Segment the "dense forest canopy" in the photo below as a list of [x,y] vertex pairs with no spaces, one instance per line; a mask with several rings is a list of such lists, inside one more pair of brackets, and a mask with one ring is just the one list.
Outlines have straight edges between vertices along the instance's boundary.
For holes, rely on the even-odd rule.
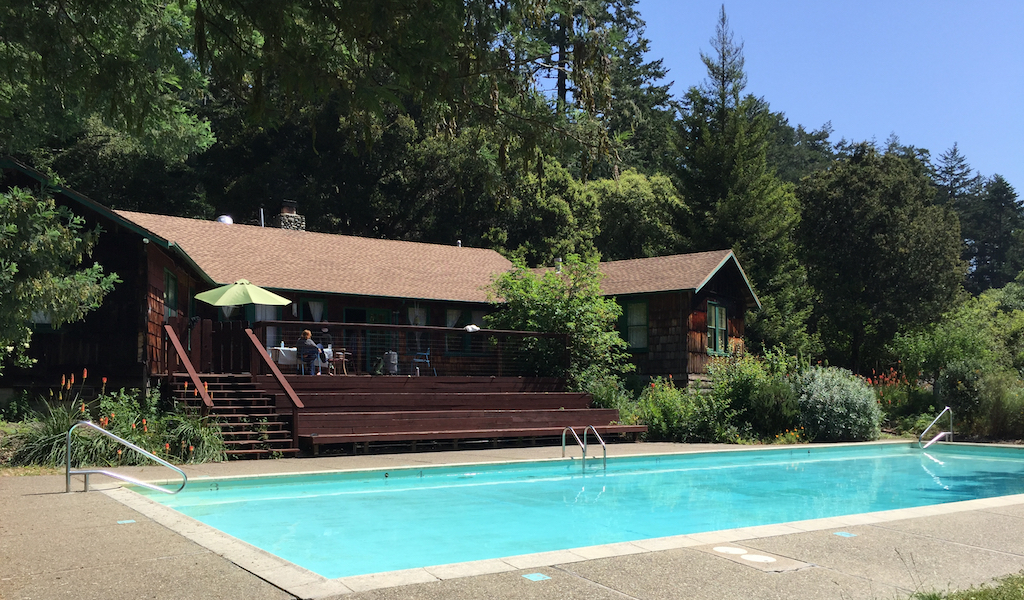
[[750,276],[764,309],[748,317],[751,350],[783,344],[792,352],[861,370],[886,364],[893,339],[926,328],[969,296],[1013,282],[1024,266],[1024,212],[1011,182],[975,172],[956,146],[936,154],[899,142],[832,141],[830,124],[791,124],[785,114],[748,90],[742,42],[730,28],[725,8],[701,56],[708,73],[681,97],[672,97],[661,60],[649,59],[645,25],[634,0],[387,0],[269,1],[9,0],[0,11],[0,154],[11,154],[110,207],[202,218],[228,213],[238,222],[257,222],[261,208],[275,213],[283,200],[295,200],[310,230],[394,239],[490,247],[533,267],[573,254],[616,260],[732,247]]

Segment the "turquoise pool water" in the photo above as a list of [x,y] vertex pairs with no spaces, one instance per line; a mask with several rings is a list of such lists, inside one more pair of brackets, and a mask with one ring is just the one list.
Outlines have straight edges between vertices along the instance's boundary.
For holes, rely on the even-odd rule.
[[578,460],[454,467],[437,467],[192,482],[177,496],[146,495],[187,515],[321,575],[330,578],[634,540],[1024,493],[1024,449],[938,445],[924,451],[905,443],[861,446],[807,447],[608,459],[606,471],[599,460],[588,459],[585,473]]

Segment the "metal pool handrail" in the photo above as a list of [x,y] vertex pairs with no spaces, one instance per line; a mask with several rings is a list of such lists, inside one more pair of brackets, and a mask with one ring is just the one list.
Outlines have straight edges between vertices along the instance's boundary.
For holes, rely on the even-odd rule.
[[607,448],[605,443],[593,425],[588,425],[584,430],[584,435],[582,441],[573,426],[567,426],[563,429],[562,436],[562,457],[565,458],[565,448],[566,432],[571,431],[577,443],[582,449],[582,465],[585,470],[587,448],[587,435],[588,431],[592,430],[600,443],[603,449],[604,454],[603,459],[603,467],[606,471],[607,457]]
[[[187,485],[187,476],[183,471],[168,462],[89,421],[80,421],[70,427],[66,436],[66,492],[71,492],[71,474],[81,474],[85,475],[84,491],[89,492],[89,475],[94,474],[99,474],[154,490],[169,494],[175,494],[181,491]],[[117,441],[123,445],[142,454],[147,457],[177,472],[182,478],[182,484],[175,490],[170,490],[111,471],[99,469],[93,469],[71,470],[71,444],[73,431],[80,426],[89,427]]]
[[[947,405],[939,414],[919,436],[918,442],[921,449],[926,448],[938,441],[945,436],[948,436],[949,441],[952,441],[953,433],[953,410]],[[940,419],[947,411],[949,414],[949,431],[942,431],[927,443],[922,446],[922,441],[925,435]]]

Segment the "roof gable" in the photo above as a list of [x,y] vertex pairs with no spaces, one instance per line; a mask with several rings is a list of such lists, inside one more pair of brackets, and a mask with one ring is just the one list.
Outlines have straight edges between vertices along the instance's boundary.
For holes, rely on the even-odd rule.
[[698,292],[716,275],[724,268],[733,265],[749,295],[747,303],[760,308],[760,302],[731,249],[714,251],[606,262],[599,265],[604,278],[601,282],[602,294],[609,296],[688,290]]

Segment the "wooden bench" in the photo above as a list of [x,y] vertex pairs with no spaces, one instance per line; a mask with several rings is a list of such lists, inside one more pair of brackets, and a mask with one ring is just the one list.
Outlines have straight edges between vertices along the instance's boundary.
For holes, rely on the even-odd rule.
[[484,410],[321,412],[304,411],[296,416],[295,428],[301,447],[317,455],[320,445],[380,441],[423,441],[558,436],[569,425],[579,430],[591,424],[600,434],[641,433],[648,429],[644,426],[610,424],[619,417],[615,409],[533,410]]

